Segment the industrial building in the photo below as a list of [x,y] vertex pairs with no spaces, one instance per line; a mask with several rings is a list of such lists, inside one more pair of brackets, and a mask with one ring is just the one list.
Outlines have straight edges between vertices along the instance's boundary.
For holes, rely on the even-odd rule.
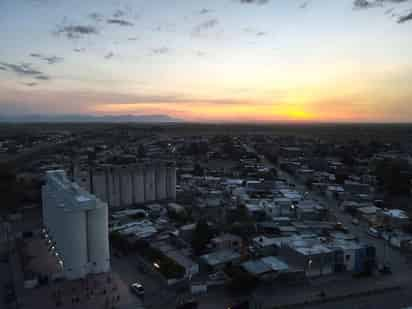
[[176,168],[174,163],[166,162],[149,162],[147,163],[140,163],[121,165],[106,164],[91,168],[82,171],[76,168],[74,171],[74,180],[87,190],[94,194],[103,201],[108,203],[109,207],[124,207],[156,201],[169,200],[176,200]]
[[62,267],[64,275],[67,279],[72,279],[83,278],[89,273],[97,273],[108,272],[110,269],[110,258],[108,234],[108,209],[107,204],[69,180],[64,171],[60,170],[46,172],[46,183],[42,189],[42,196],[43,204],[42,208],[43,214],[44,235],[49,243],[50,251],[54,253]]

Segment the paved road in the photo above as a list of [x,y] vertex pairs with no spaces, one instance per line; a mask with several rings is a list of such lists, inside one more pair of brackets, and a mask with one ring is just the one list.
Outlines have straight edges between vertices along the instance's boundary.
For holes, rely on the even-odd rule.
[[[168,287],[155,273],[142,271],[139,265],[139,258],[133,254],[129,256],[117,257],[112,257],[111,263],[113,271],[117,273],[125,283],[129,285],[135,282],[143,284],[145,291],[145,295],[143,301],[144,306],[149,309],[151,308],[156,309],[173,308],[176,301],[176,295],[173,290]],[[173,302],[173,306],[169,306],[172,304]]]
[[[9,306],[4,303],[5,295],[5,290],[4,288],[5,284],[11,282],[11,278],[10,267],[7,261],[0,261],[0,309],[5,309]],[[0,248],[1,253],[3,251],[2,249],[4,248]]]

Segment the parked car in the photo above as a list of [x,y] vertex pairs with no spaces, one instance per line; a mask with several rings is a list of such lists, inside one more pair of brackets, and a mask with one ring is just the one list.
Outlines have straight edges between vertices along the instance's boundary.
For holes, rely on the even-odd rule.
[[392,271],[390,266],[389,265],[386,265],[382,266],[379,270],[380,273],[384,275],[388,275],[392,274]]
[[131,284],[130,288],[132,292],[136,295],[140,297],[143,297],[144,295],[144,289],[143,285],[137,282],[132,284]]
[[194,300],[189,300],[181,303],[175,308],[178,309],[197,309],[198,307],[198,302]]
[[250,305],[249,302],[250,301],[243,301],[245,302],[241,302],[228,307],[227,309],[248,309]]
[[380,236],[380,234],[378,230],[372,227],[368,229],[367,234],[372,237],[377,238],[381,237]]

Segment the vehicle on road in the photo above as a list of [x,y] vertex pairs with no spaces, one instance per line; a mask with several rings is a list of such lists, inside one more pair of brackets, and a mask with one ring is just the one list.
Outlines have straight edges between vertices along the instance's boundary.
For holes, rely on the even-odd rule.
[[198,307],[198,302],[194,300],[189,300],[181,303],[175,308],[178,309],[197,309]]
[[140,297],[143,297],[144,295],[144,288],[142,284],[137,282],[130,285],[130,287],[131,291],[136,295]]
[[380,236],[380,235],[379,231],[375,228],[372,227],[368,229],[367,234],[372,237],[377,238],[381,237]]
[[388,275],[392,274],[392,271],[390,266],[388,265],[383,265],[379,270],[380,273],[384,275]]
[[250,306],[249,301],[243,301],[245,302],[241,302],[228,307],[227,309],[248,309]]
[[335,226],[335,229],[338,230],[339,230],[345,233],[349,233],[349,229],[345,226],[344,225],[342,222],[337,222]]

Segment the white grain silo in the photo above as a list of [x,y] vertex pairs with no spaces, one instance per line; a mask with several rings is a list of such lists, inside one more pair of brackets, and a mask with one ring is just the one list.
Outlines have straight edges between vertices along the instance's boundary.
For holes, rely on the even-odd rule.
[[108,197],[107,201],[110,206],[113,207],[114,199],[114,174],[112,168],[108,167],[107,166],[106,171],[107,187]]
[[87,237],[86,214],[83,209],[73,209],[74,207],[70,210],[64,210],[65,214],[61,217],[58,235],[55,240],[56,242],[56,246],[64,259],[64,272],[67,279],[83,278],[88,272],[88,260]]
[[144,170],[141,165],[135,165],[132,170],[133,178],[133,200],[135,204],[145,203],[145,193],[144,174]]
[[110,196],[109,197],[109,203],[111,207],[119,207],[121,204],[121,198],[120,200],[121,192],[120,193],[121,174],[118,169],[119,168],[113,167],[109,167],[108,170],[109,175],[108,179],[109,189],[108,191]]
[[95,209],[87,211],[87,232],[88,254],[89,264],[91,273],[97,273],[108,272],[110,269],[110,253],[108,237],[108,209],[106,204],[98,200],[97,201]]
[[166,186],[167,170],[165,165],[162,164],[155,167],[155,180],[156,196],[156,200],[165,200],[167,197],[166,191]]
[[166,188],[167,199],[174,200],[176,199],[176,167],[173,165],[169,165],[167,168]]
[[44,218],[43,225],[47,228],[48,236],[52,241],[51,246],[51,250],[59,253],[59,256],[63,262],[63,272],[67,279],[72,279],[83,278],[90,272],[107,272],[110,268],[108,236],[108,223],[107,204],[102,202],[93,195],[83,189],[78,185],[69,181],[64,171],[47,171],[46,180],[46,184],[42,187],[43,203],[43,214]]
[[145,193],[145,201],[147,202],[154,201],[155,199],[155,172],[153,167],[151,166],[145,166],[144,173]]
[[93,179],[92,184],[93,182],[93,190],[91,191],[95,196],[104,201],[108,201],[107,190],[106,178],[106,174],[105,170],[101,168],[98,168],[93,171],[92,175]]
[[132,178],[130,169],[126,166],[121,166],[123,167],[119,167],[120,181],[120,198],[121,206],[131,206],[133,203],[133,195]]

